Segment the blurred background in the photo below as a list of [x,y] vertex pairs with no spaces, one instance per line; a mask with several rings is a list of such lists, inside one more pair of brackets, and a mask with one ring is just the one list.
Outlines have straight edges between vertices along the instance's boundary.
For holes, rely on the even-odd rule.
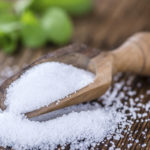
[[4,68],[4,66],[9,66],[16,65],[20,67],[31,62],[39,57],[60,47],[65,46],[69,44],[76,43],[84,43],[92,47],[98,48],[104,50],[110,50],[115,48],[125,41],[126,38],[139,31],[150,31],[150,0],[144,0],[140,1],[136,0],[90,0],[13,0],[0,0],[0,69]]

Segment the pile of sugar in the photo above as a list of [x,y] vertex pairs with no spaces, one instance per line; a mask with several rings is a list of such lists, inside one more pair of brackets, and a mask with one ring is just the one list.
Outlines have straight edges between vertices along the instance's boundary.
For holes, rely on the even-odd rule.
[[[150,118],[147,118],[150,108],[150,102],[143,104],[141,100],[145,97],[142,93],[139,97],[135,97],[136,91],[131,88],[131,85],[134,81],[135,77],[131,76],[130,78],[125,81],[120,79],[121,73],[113,79],[117,82],[113,84],[113,88],[110,88],[105,95],[96,102],[88,103],[70,107],[44,115],[34,118],[31,120],[26,119],[25,117],[19,114],[9,113],[9,111],[1,112],[0,115],[0,145],[6,147],[6,145],[11,146],[15,149],[36,149],[40,148],[44,150],[49,149],[54,149],[60,144],[63,150],[66,145],[70,144],[69,148],[73,150],[76,149],[86,150],[90,145],[91,149],[97,145],[102,144],[108,149],[108,144],[104,144],[107,139],[110,141],[109,145],[109,149],[111,150],[115,149],[119,150],[113,141],[111,141],[111,137],[117,141],[124,138],[124,133],[129,135],[126,139],[128,144],[126,146],[122,141],[122,146],[126,149],[130,149],[134,140],[140,148],[143,149],[147,146],[147,143],[140,144],[139,139],[132,135],[138,134],[139,131],[138,128],[133,132],[131,129],[133,123],[145,123],[150,122]],[[149,129],[145,127],[145,131],[142,131],[142,137],[139,137],[145,139]],[[147,90],[146,97],[150,95],[150,90]],[[141,88],[141,84],[140,82],[135,86]],[[144,113],[139,113],[142,109]]]
[[77,68],[70,65],[65,64],[56,62],[47,62],[35,66],[24,73],[19,79],[14,82],[8,87],[7,92],[5,104],[8,108],[8,110],[14,113],[23,113],[31,111],[47,105],[53,102],[61,99],[71,94],[93,82],[94,78],[94,74],[91,73],[82,69]]
[[[68,143],[72,143],[71,145],[72,149],[78,148],[83,149],[87,149],[90,143],[97,142],[103,140],[108,134],[112,134],[115,130],[117,126],[119,120],[121,120],[121,114],[116,114],[116,112],[110,112],[103,109],[98,108],[91,111],[85,110],[87,111],[75,112],[71,112],[70,114],[59,117],[57,119],[53,119],[46,122],[38,122],[30,121],[24,118],[22,118],[16,115],[10,114],[9,112],[1,113],[0,116],[0,130],[1,128],[0,137],[0,144],[4,146],[8,145],[13,146],[14,149],[40,148],[44,150],[48,147],[52,149],[56,148],[58,144],[63,145],[63,146]],[[84,142],[79,145],[79,140],[84,140]],[[86,108],[88,106],[81,106]]]

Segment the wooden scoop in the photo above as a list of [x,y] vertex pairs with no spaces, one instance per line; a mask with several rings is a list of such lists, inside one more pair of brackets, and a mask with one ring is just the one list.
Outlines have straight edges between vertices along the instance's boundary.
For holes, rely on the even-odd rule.
[[103,94],[104,94],[111,84],[112,80],[112,76],[119,72],[131,72],[142,75],[146,75],[146,76],[150,75],[150,33],[138,33],[133,36],[127,40],[124,44],[115,50],[108,52],[102,53],[91,59],[85,55],[78,53],[79,49],[85,48],[83,46],[77,48],[76,46],[70,47],[74,49],[73,53],[68,50],[62,50],[56,57],[54,52],[52,55],[51,53],[41,58],[26,68],[7,80],[0,88],[0,107],[2,110],[6,109],[4,102],[6,94],[6,88],[14,81],[19,78],[22,73],[33,66],[44,62],[51,61],[56,61],[63,62],[68,64],[72,64],[75,66],[86,69],[96,74],[96,77],[93,83],[63,99],[58,102],[54,102],[45,107],[26,113],[27,117],[30,118],[53,111],[59,109],[69,106],[92,100],[98,98]]

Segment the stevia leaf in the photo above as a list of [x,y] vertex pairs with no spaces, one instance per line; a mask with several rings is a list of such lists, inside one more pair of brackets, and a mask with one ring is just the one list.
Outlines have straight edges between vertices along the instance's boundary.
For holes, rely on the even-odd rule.
[[32,4],[32,8],[38,12],[40,11],[42,12],[47,9],[51,7],[58,7],[62,8],[72,15],[82,15],[87,13],[91,10],[92,6],[92,0],[34,0]]
[[33,0],[17,0],[14,5],[14,8],[17,14],[20,14],[27,10],[29,8],[33,2]]
[[0,0],[0,14],[3,13],[7,12],[11,12],[13,9],[13,2],[9,1],[9,2],[5,0]]
[[30,11],[25,11],[27,12],[24,12],[21,18],[21,22],[22,26],[21,31],[21,39],[23,44],[28,47],[33,48],[37,48],[44,45],[46,41],[46,36],[43,28],[41,24],[38,19],[34,13]]
[[24,12],[21,17],[20,19],[22,24],[27,25],[37,25],[38,23],[38,19],[35,14],[31,11],[27,10],[29,11]]
[[68,15],[67,14],[63,9],[57,8],[50,8],[50,9],[46,11],[42,19],[42,23],[44,30],[45,28],[45,33],[46,33],[49,40],[58,45],[60,45],[68,43],[71,38],[73,30],[73,27],[72,22]]
[[43,28],[39,25],[34,26],[36,25],[23,25],[21,32],[21,36],[22,42],[25,46],[32,48],[36,48],[40,47],[44,45],[46,41],[46,38]]
[[17,45],[18,35],[15,33],[3,34],[5,33],[2,34],[1,32],[0,37],[0,46],[3,51],[8,54],[12,54],[16,49]]
[[10,33],[19,29],[20,29],[20,25],[19,22],[15,22],[5,23],[1,23],[0,21],[0,32],[9,33]]

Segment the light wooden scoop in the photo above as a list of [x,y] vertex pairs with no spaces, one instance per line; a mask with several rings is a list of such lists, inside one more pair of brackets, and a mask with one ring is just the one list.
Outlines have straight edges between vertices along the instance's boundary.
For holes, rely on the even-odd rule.
[[[86,69],[96,74],[96,75],[95,79],[93,83],[80,90],[75,93],[71,94],[70,96],[60,100],[59,103],[55,102],[50,104],[46,107],[43,107],[37,110],[35,110],[31,112],[26,113],[27,117],[30,118],[53,111],[59,109],[69,106],[92,100],[98,98],[103,94],[104,94],[111,84],[112,80],[112,76],[119,72],[132,72],[136,74],[144,75],[149,76],[150,74],[150,33],[139,33],[134,35],[130,38],[121,46],[115,50],[108,52],[102,53],[91,59],[90,59],[86,56],[77,52],[62,56],[64,58],[62,59],[57,58],[52,60],[46,60],[49,61],[60,61],[68,64],[72,64],[79,67]],[[1,90],[0,97],[0,106],[3,110],[6,108],[4,104],[5,96],[6,83],[0,88],[0,92]],[[20,76],[20,74],[17,74],[11,81],[7,80],[7,86],[9,82],[9,84]],[[26,70],[32,66],[32,65],[25,69]],[[41,64],[44,61],[40,61]],[[34,63],[35,66],[38,63]]]

